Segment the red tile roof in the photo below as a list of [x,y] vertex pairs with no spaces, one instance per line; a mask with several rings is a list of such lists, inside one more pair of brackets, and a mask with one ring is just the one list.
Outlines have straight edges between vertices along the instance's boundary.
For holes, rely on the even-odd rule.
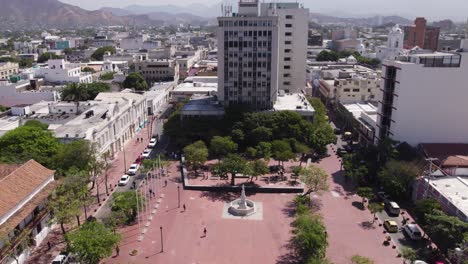
[[10,166],[0,166],[6,175],[0,177],[0,216],[4,215],[10,211],[30,195],[36,189],[54,175],[54,171],[46,168],[34,160],[30,160],[22,165]]
[[431,158],[437,158],[438,160],[438,164],[442,163],[445,160],[450,156],[455,156],[459,155],[464,156],[468,156],[468,144],[456,144],[436,143],[424,144],[426,143],[420,145],[426,157]]

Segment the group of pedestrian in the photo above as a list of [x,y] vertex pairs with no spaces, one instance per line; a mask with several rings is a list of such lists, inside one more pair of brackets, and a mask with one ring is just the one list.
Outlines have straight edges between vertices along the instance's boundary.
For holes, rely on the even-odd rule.
[[143,138],[139,137],[137,139],[137,143],[141,142],[142,143],[143,142]]

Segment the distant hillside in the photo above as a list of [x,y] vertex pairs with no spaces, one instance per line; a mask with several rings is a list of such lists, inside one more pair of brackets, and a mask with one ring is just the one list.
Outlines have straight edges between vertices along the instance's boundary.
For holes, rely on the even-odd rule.
[[7,29],[41,28],[53,27],[58,28],[80,27],[106,25],[126,25],[135,23],[141,25],[148,25],[159,24],[160,22],[151,20],[148,16],[141,15],[135,16],[117,16],[110,12],[100,10],[94,11],[85,10],[73,5],[65,4],[56,0],[0,0],[0,23],[2,27]]
[[[139,15],[144,15],[149,17],[150,19],[155,20],[164,21],[164,24],[171,25],[185,24],[200,25],[204,25],[211,21],[214,21],[215,18],[210,18],[202,17],[195,15],[191,13],[173,13],[165,11],[155,11],[161,8],[157,7],[135,6],[131,6],[125,9],[104,7],[99,10],[109,12],[113,14],[118,16]],[[171,11],[176,11],[175,8]],[[170,9],[169,7],[165,9]]]
[[214,18],[221,15],[221,5],[220,3],[209,6],[203,4],[193,3],[192,4],[182,5],[184,6],[168,5],[149,6],[137,5],[131,5],[122,9],[129,11],[133,14],[139,14],[158,13],[160,12],[172,14],[190,14],[198,17],[209,18]]
[[320,24],[348,24],[358,26],[377,26],[381,24],[387,24],[391,23],[403,25],[406,25],[414,23],[410,20],[399,16],[377,16],[362,18],[346,18],[338,17],[316,13],[312,13],[310,18]]

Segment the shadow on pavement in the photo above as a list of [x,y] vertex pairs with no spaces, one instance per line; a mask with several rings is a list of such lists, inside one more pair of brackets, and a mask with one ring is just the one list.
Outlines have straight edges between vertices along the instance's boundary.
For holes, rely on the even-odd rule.
[[354,201],[350,204],[356,208],[362,211],[366,209],[365,208],[363,204],[361,203],[363,202]]
[[204,198],[208,198],[209,200],[214,202],[217,201],[221,201],[226,202],[231,201],[239,197],[239,195],[235,193],[231,192],[213,192],[205,191],[200,194],[200,197]]
[[364,221],[360,223],[359,222],[359,226],[364,229],[366,230],[375,229],[376,227],[376,223],[372,223],[372,221]]
[[303,262],[295,253],[294,255],[294,250],[295,248],[293,242],[290,240],[287,244],[282,247],[288,249],[288,253],[286,253],[278,257],[276,264],[303,264]]

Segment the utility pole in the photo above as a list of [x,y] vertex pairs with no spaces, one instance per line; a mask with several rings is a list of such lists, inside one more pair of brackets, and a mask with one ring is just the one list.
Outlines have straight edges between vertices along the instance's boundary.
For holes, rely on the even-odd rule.
[[426,177],[427,177],[427,187],[425,189],[424,196],[422,197],[427,198],[428,192],[430,185],[430,181],[432,177],[432,173],[433,161],[438,160],[437,158],[426,158],[428,159],[424,159],[430,163],[428,163],[429,167],[428,174]]

